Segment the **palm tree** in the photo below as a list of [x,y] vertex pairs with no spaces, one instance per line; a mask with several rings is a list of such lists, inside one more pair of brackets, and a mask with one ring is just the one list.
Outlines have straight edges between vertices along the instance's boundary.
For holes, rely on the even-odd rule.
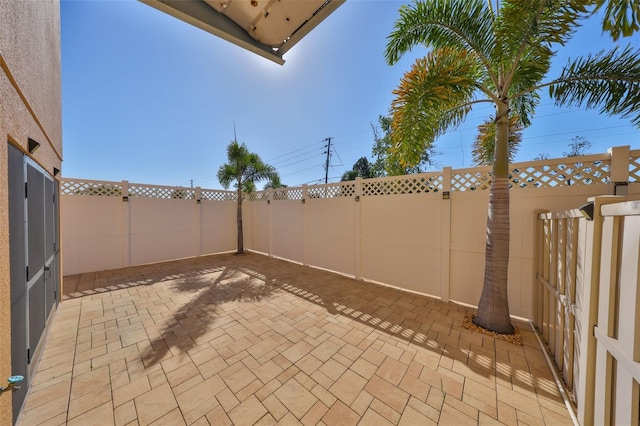
[[281,182],[279,174],[275,173],[269,178],[269,179],[267,183],[264,186],[264,190],[270,189],[285,188],[289,185],[284,184]]
[[425,57],[417,59],[409,71],[402,78],[391,106],[393,138],[392,153],[402,164],[414,164],[437,137],[461,124],[474,105],[485,101],[495,106],[496,135],[487,220],[485,269],[483,287],[474,324],[499,333],[512,334],[514,329],[510,321],[507,291],[509,248],[509,119],[517,115],[524,127],[528,126],[539,100],[541,89],[548,88],[550,96],[560,105],[596,108],[609,115],[617,114],[630,118],[635,125],[640,125],[640,53],[628,47],[579,58],[567,64],[557,78],[545,81],[556,47],[564,45],[590,12],[573,6],[592,3],[586,0],[506,0],[499,2],[480,0],[433,0],[416,2],[401,8],[385,52],[387,62],[392,66],[404,54],[420,44],[430,49]]
[[219,169],[217,175],[220,184],[227,190],[232,183],[237,191],[237,254],[244,254],[243,237],[242,212],[243,192],[249,193],[255,191],[255,182],[266,179],[272,179],[276,174],[275,168],[263,162],[257,154],[250,152],[244,143],[240,144],[235,140],[228,145],[227,150],[228,163],[222,165]]

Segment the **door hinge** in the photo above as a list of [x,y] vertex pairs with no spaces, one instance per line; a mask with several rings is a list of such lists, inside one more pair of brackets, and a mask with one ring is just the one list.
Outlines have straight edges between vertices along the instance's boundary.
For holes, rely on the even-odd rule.
[[30,278],[29,275],[29,268],[30,267],[26,266],[26,278],[28,282]]
[[27,348],[27,362],[29,365],[31,361],[30,352],[30,348]]
[[28,184],[29,183],[25,182],[25,188],[24,190],[25,198],[28,198]]

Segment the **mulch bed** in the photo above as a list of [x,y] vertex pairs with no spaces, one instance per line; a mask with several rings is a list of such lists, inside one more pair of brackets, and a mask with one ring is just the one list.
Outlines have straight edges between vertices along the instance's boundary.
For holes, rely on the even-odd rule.
[[463,323],[463,327],[472,331],[480,333],[514,344],[522,346],[523,344],[522,337],[520,333],[518,328],[514,326],[514,334],[502,334],[487,330],[473,323],[474,315],[466,314]]

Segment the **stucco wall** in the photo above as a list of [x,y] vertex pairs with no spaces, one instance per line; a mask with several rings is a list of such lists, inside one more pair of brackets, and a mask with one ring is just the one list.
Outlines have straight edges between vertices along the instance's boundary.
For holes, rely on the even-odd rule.
[[[3,139],[0,143],[0,325],[0,348],[0,380],[4,381],[11,373],[11,330],[7,325],[11,323],[10,310],[10,280],[8,207],[7,142],[11,143],[26,152],[28,137],[38,141],[41,145],[32,158],[53,175],[53,167],[61,169],[62,151],[60,52],[60,21],[58,0],[17,1],[13,0],[0,0],[0,134]],[[0,413],[11,413],[11,392],[0,393]],[[11,425],[12,415],[1,415],[0,425]]]

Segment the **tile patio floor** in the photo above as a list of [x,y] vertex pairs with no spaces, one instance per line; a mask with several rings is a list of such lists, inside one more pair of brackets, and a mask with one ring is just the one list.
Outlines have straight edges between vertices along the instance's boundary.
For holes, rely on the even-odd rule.
[[461,323],[468,308],[255,254],[240,256],[226,254],[75,276],[64,277],[65,299],[60,305],[18,425],[182,425],[272,425],[414,425],[445,424],[568,425],[572,423],[543,354],[527,324],[519,324],[525,345],[515,345],[464,329]]

